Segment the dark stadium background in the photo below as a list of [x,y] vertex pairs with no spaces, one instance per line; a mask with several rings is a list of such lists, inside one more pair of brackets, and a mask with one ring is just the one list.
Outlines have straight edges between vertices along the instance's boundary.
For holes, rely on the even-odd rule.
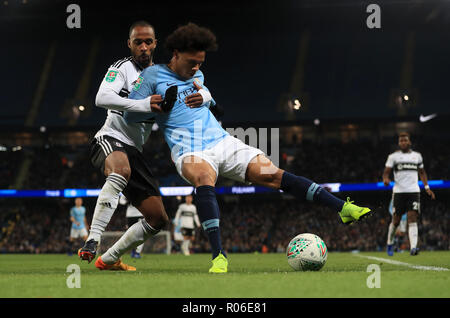
[[[222,122],[224,127],[280,128],[280,167],[319,182],[363,183],[380,181],[386,158],[396,148],[397,132],[406,131],[412,134],[413,148],[422,153],[429,180],[450,180],[450,108],[448,95],[450,64],[450,3],[446,1],[223,1],[167,1],[163,2],[137,1],[118,2],[9,0],[0,2],[1,75],[0,118],[0,189],[52,189],[101,187],[104,177],[91,166],[88,157],[88,142],[104,122],[106,111],[94,105],[95,95],[108,67],[117,60],[130,54],[126,44],[129,26],[136,20],[145,19],[155,26],[159,45],[154,59],[156,63],[166,63],[170,57],[164,49],[164,38],[178,26],[190,22],[211,28],[217,35],[220,50],[208,54],[202,69],[214,98],[226,109]],[[236,252],[271,251],[283,252],[289,240],[298,233],[311,232],[322,236],[330,250],[384,250],[390,216],[387,210],[391,191],[339,193],[340,197],[383,206],[384,210],[359,226],[345,227],[331,211],[316,205],[306,204],[280,194],[219,196],[223,240],[227,250]],[[55,198],[0,198],[0,252],[40,253],[65,252],[70,228],[68,212],[74,200]],[[433,202],[422,193],[422,217],[419,223],[419,246],[423,249],[449,249],[450,215],[449,190],[436,190],[437,201]],[[169,152],[160,132],[155,130],[144,150],[163,186],[185,185],[170,161]],[[366,25],[367,7],[371,2],[381,6],[381,29],[369,29]],[[81,6],[81,29],[68,29],[66,8],[72,2]],[[124,230],[126,221],[123,210],[119,208],[107,230]],[[206,236],[199,232],[193,252],[208,251]],[[179,200],[167,196],[164,200],[170,217],[174,216]],[[89,223],[95,204],[95,198],[84,198]],[[421,123],[418,116],[437,113],[437,118]],[[292,109],[294,99],[301,101],[300,110]],[[230,181],[219,179],[219,185],[231,185]]]

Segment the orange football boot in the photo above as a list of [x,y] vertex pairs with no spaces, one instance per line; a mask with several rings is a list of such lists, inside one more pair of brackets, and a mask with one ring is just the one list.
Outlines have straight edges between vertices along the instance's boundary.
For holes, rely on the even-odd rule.
[[98,269],[103,270],[108,270],[127,271],[136,271],[136,268],[132,266],[125,264],[119,259],[116,263],[109,265],[111,264],[107,264],[102,261],[101,257],[98,257],[95,263],[95,265]]

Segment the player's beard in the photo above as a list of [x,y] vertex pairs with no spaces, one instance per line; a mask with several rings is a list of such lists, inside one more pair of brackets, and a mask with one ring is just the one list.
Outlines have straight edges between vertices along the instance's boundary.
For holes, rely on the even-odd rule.
[[144,53],[134,58],[137,63],[143,68],[149,67],[152,61],[153,51],[151,51],[149,55]]

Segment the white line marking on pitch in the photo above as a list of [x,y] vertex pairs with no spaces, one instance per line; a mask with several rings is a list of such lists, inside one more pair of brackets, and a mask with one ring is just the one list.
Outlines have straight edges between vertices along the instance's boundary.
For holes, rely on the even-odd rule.
[[416,265],[408,263],[392,260],[384,258],[375,257],[371,256],[355,255],[356,256],[370,259],[388,263],[396,265],[405,266],[416,269],[423,270],[444,271],[449,271],[450,269],[442,267],[426,266],[420,265]]

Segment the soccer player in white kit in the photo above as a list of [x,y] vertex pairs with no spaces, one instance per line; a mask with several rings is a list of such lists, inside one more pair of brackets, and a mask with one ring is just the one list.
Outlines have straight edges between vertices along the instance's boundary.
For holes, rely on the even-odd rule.
[[[131,52],[131,56],[117,61],[110,66],[96,96],[96,105],[107,109],[107,116],[105,124],[97,133],[91,144],[91,160],[94,166],[102,171],[106,177],[106,181],[99,194],[92,221],[91,230],[85,244],[78,252],[81,259],[91,262],[95,257],[98,243],[118,204],[119,193],[123,193],[138,210],[146,217],[132,226],[137,227],[135,235],[140,244],[150,236],[158,233],[169,221],[160,196],[158,181],[153,177],[149,165],[142,155],[142,148],[151,131],[152,121],[131,124],[127,124],[123,118],[123,111],[162,111],[158,104],[162,102],[162,95],[155,95],[143,100],[131,100],[127,98],[143,69],[153,64],[153,55],[157,42],[154,29],[147,21],[138,21],[131,26],[129,32],[128,46]],[[136,270],[118,260],[113,262],[105,257],[97,259],[96,266],[101,269],[122,270]]]
[[192,204],[193,198],[191,195],[185,196],[185,203],[180,204],[176,213],[174,220],[174,224],[179,224],[183,238],[181,245],[181,250],[184,255],[190,255],[190,249],[189,251],[191,241],[193,241],[195,237],[195,228],[200,227],[200,223],[197,212],[196,205]]
[[[153,65],[153,55],[157,42],[154,29],[147,21],[139,21],[132,24],[129,30],[128,46],[131,52],[131,56],[117,61],[109,67],[96,96],[96,106],[108,109],[106,122],[97,133],[91,143],[90,157],[94,167],[99,168],[106,177],[106,181],[99,194],[93,217],[89,237],[78,253],[81,259],[90,262],[96,257],[96,251],[100,238],[118,205],[119,193],[123,193],[131,203],[143,214],[144,218],[129,228],[119,244],[115,244],[95,262],[95,266],[102,270],[135,270],[135,268],[122,263],[119,257],[127,250],[140,245],[149,237],[157,234],[169,221],[160,195],[158,179],[154,178],[149,165],[142,153],[142,149],[150,134],[154,120],[144,120],[137,123],[126,123],[123,116],[124,112],[161,112],[169,102],[159,94],[154,94],[144,99],[134,100],[127,98],[133,88],[139,85],[141,71],[149,66]],[[203,100],[193,102],[193,107],[200,107]],[[133,246],[126,243],[133,242]]]
[[389,177],[392,170],[394,171],[394,184],[392,197],[393,201],[393,214],[392,221],[389,225],[387,243],[387,254],[392,257],[394,253],[393,248],[394,237],[396,230],[401,220],[402,215],[407,211],[408,233],[410,244],[410,255],[417,255],[419,251],[417,247],[418,239],[418,230],[417,221],[420,210],[420,189],[418,183],[418,176],[419,176],[428,195],[435,200],[435,195],[428,185],[428,179],[424,167],[422,155],[418,152],[412,150],[411,147],[410,135],[405,132],[399,134],[398,143],[400,150],[389,155],[385,165],[383,176],[383,182],[385,186],[389,185],[390,181]]

